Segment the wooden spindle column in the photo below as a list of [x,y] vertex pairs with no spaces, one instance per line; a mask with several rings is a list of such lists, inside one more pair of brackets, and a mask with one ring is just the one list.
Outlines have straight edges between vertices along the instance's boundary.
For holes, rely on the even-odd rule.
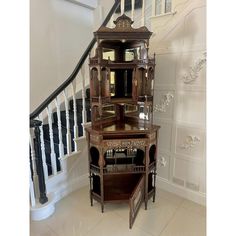
[[85,91],[85,70],[84,65],[81,70],[82,82],[82,108],[83,106],[82,111],[82,120],[83,132],[83,136],[85,136],[85,131],[84,126],[87,121],[87,115],[86,106]]
[[65,90],[64,89],[63,93],[65,101],[66,117],[66,127],[67,131],[66,135],[67,145],[67,155],[70,155],[71,153],[71,134],[70,130],[69,115],[69,108],[67,95]]
[[44,173],[45,180],[49,179],[48,178],[48,170],[46,162],[45,146],[44,139],[43,126],[43,118],[42,113],[41,113],[38,118],[39,118],[39,119],[42,123],[42,125],[39,127],[40,131],[40,136],[41,148],[42,158]]
[[121,8],[121,15],[125,14],[124,13],[125,4],[125,0],[121,0],[120,6]]
[[62,171],[63,169],[64,171],[64,166],[61,159],[64,157],[64,145],[62,139],[62,131],[61,116],[60,103],[61,105],[59,94],[55,100],[55,103],[57,111],[57,115],[58,129],[59,145],[59,158]]
[[33,184],[35,196],[38,197],[39,197],[38,181],[38,177],[36,165],[36,158],[35,149],[34,140],[35,136],[32,128],[30,131],[30,137],[29,141],[30,145],[30,154],[31,162],[32,174],[32,178],[34,185]]
[[40,131],[39,126],[41,126],[42,122],[37,120],[31,120],[30,123],[30,128],[34,128],[35,140],[35,153],[36,167],[38,176],[39,192],[39,202],[42,204],[46,203],[48,200],[47,196],[46,195],[46,188],[44,174],[43,165],[41,156],[42,156],[41,152],[40,143]]
[[49,104],[47,108],[48,117],[49,133],[50,139],[50,143],[51,155],[50,153],[51,159],[51,163],[52,171],[53,175],[56,175],[57,173],[56,156],[54,148],[54,141],[53,134],[52,117],[51,104]]
[[72,89],[73,106],[74,120],[74,128],[73,126],[74,134],[74,140],[73,138],[75,150],[77,153],[78,149],[77,143],[76,139],[77,140],[79,136],[78,128],[77,115],[77,110],[76,99],[75,94],[76,88],[75,81],[73,81],[71,85]]
[[131,3],[131,19],[134,20],[134,12],[135,0],[132,0]]
[[141,22],[141,26],[144,26],[145,24],[145,0],[142,0],[142,11]]

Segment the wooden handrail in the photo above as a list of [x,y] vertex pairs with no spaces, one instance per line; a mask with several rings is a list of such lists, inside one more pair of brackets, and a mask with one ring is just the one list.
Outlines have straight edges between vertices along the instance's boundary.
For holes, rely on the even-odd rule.
[[[80,70],[82,66],[89,54],[89,53],[92,49],[96,41],[95,37],[94,37],[83,54],[75,68],[72,73],[68,78],[66,81],[65,81],[43,102],[30,114],[30,120],[36,118],[48,105],[50,103],[70,84],[75,78]],[[102,26],[106,26],[114,12],[115,12],[120,3],[120,0],[115,0],[115,2],[105,19],[102,24]]]

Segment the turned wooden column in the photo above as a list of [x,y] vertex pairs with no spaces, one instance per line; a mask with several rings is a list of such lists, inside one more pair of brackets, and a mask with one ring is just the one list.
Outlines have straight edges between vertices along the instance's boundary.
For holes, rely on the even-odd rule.
[[41,150],[40,135],[40,131],[39,126],[41,126],[42,122],[37,120],[30,120],[30,128],[34,128],[35,138],[35,146],[34,144],[35,150],[35,154],[36,168],[38,176],[39,192],[40,196],[39,197],[39,201],[42,205],[43,204],[49,201],[48,200],[46,193],[46,188],[44,174],[42,158]]

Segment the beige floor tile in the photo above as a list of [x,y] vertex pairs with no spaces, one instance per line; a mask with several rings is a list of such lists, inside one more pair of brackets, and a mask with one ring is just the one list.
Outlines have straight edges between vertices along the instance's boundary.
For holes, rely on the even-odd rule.
[[170,201],[179,205],[184,201],[184,198],[183,198],[179,196],[169,192],[162,189],[157,188],[157,197],[161,197],[166,199]]
[[148,210],[144,210],[144,208],[140,209],[140,211],[134,224],[138,227],[147,232],[153,235],[159,235],[160,233],[165,227],[173,216],[177,209],[177,204],[170,201],[166,199],[159,197],[158,204],[157,202],[157,207],[151,208],[150,203],[148,206],[150,207]]
[[160,236],[205,236],[206,234],[206,218],[194,212],[181,207],[182,208],[178,208],[177,212],[163,231]]
[[48,227],[50,226],[45,225],[45,223],[41,221],[31,221],[30,224],[30,236],[58,236],[53,230]]
[[188,200],[184,200],[184,201],[181,206],[184,208],[189,209],[187,210],[193,211],[200,214],[201,215],[206,217],[206,207],[202,205],[196,203]]
[[[148,210],[144,210],[144,204],[142,204],[141,208],[131,231],[129,228],[129,207],[128,203],[116,204],[105,204],[104,213],[101,213],[100,203],[94,200],[94,205],[90,207],[89,190],[88,185],[72,193],[68,196],[61,200],[56,205],[56,210],[54,214],[47,219],[37,222],[31,222],[30,236],[84,236],[97,235],[102,236],[119,235],[151,236],[158,235],[162,232],[163,235],[184,236],[192,236],[197,234],[187,234],[191,231],[200,228],[197,232],[204,232],[204,212],[201,206],[170,193],[163,190],[158,189],[158,193],[154,204],[150,198],[148,205]],[[176,227],[179,225],[177,224],[186,225],[181,227]],[[169,224],[171,224],[173,228],[169,228]],[[196,226],[193,222],[196,221]],[[176,229],[176,234],[174,234]]]
[[141,229],[140,229],[135,226],[132,227],[132,229],[129,229],[128,221],[125,220],[118,216],[113,213],[108,215],[107,213],[104,213],[104,217],[102,219],[99,223],[99,224],[86,234],[86,236],[92,236],[96,235],[103,236],[124,236],[128,235],[133,236],[151,236],[151,235]]
[[62,206],[60,206],[59,210],[55,212],[55,214],[47,220],[47,225],[49,225],[51,229],[55,232],[60,236],[76,236],[83,235],[90,230],[102,219],[103,215],[100,210],[100,204],[96,203],[94,207],[91,207],[88,203],[84,203],[84,201],[83,200],[79,201],[77,205],[75,202],[67,202],[67,208],[63,210],[62,211]]

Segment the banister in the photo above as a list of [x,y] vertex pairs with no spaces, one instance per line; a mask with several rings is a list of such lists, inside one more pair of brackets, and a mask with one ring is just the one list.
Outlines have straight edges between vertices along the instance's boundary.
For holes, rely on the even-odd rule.
[[[71,74],[66,81],[63,82],[58,88],[33,111],[30,115],[30,120],[36,118],[48,105],[51,102],[71,83],[75,78],[80,70],[83,64],[88,56],[96,41],[95,37],[94,37],[83,54],[72,73]],[[112,7],[102,24],[102,26],[106,26],[114,12],[115,12],[120,3],[120,0],[115,0],[115,2]]]

